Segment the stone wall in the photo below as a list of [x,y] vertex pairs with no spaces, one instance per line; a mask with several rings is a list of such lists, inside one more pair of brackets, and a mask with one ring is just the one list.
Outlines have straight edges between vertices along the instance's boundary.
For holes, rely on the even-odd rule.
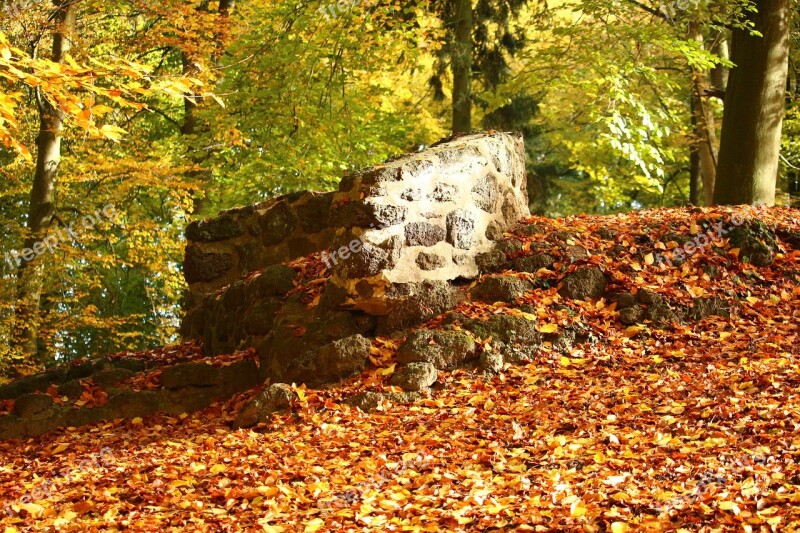
[[184,264],[184,276],[189,286],[189,302],[191,307],[197,296],[212,292],[233,282],[252,271],[320,251],[330,246],[335,234],[334,230],[327,224],[333,193],[300,192],[284,196],[269,202],[223,212],[216,218],[190,224],[186,231],[187,245]]
[[331,252],[324,256],[332,271],[332,281],[347,292],[349,305],[374,314],[386,314],[393,303],[385,294],[393,285],[475,278],[478,274],[476,256],[491,249],[493,241],[497,240],[521,218],[529,215],[527,198],[523,140],[520,135],[496,133],[464,136],[419,153],[406,155],[347,177],[341,182],[340,193],[334,196],[331,224],[339,227]]
[[[79,361],[24,378],[0,387],[0,402],[11,401],[14,407],[6,414],[0,407],[0,440],[39,436],[60,427],[76,427],[114,419],[143,417],[161,412],[177,415],[196,411],[207,407],[215,400],[224,399],[257,386],[263,381],[252,351],[243,353],[240,359],[215,366],[204,360],[199,352],[189,354],[196,359],[167,366],[165,362],[169,351],[179,352],[183,348],[165,348],[157,351],[162,358],[149,361],[124,355]],[[106,397],[102,405],[82,406],[80,401],[88,391],[93,399]],[[144,383],[150,388],[140,388]]]
[[474,277],[478,273],[474,257],[485,250],[520,218],[528,215],[523,142],[520,135],[496,133],[469,135],[439,144],[423,152],[404,155],[377,166],[345,177],[336,193],[299,192],[265,203],[223,212],[216,218],[190,224],[186,230],[187,246],[183,273],[189,286],[189,308],[194,306],[200,297],[232,283],[252,271],[324,250],[330,250],[324,255],[338,285],[348,290],[356,307],[367,307],[391,284]]
[[[358,336],[385,335],[418,323],[456,306],[462,295],[449,282],[459,279],[474,279],[480,272],[475,259],[491,250],[495,241],[528,214],[522,136],[495,132],[465,136],[433,146],[426,151],[405,155],[343,178],[338,192],[325,195],[302,193],[257,206],[225,212],[218,218],[189,226],[186,275],[191,291],[182,328],[183,339],[201,341],[207,354],[215,355],[255,346],[260,357],[262,374],[274,381],[336,380],[337,376],[311,363],[360,346]],[[303,280],[293,268],[276,263],[318,251],[328,271],[323,279]],[[324,283],[317,302],[305,301],[303,283]],[[302,215],[314,218],[314,225],[302,219]]]

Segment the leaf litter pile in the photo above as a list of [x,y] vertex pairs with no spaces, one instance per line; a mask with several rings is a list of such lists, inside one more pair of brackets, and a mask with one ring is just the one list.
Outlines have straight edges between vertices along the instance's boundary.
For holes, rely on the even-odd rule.
[[[22,442],[0,442],[0,492],[4,506],[0,522],[5,531],[39,530],[356,531],[793,531],[800,527],[800,221],[796,210],[743,208],[657,210],[607,217],[526,220],[528,230],[506,235],[517,244],[508,255],[510,260],[536,253],[551,256],[550,265],[533,272],[504,271],[535,286],[512,303],[465,301],[453,312],[473,320],[511,313],[533,321],[541,334],[554,335],[577,326],[586,334],[567,347],[547,342],[518,365],[505,364],[498,374],[483,373],[473,365],[440,374],[434,389],[414,404],[383,403],[370,415],[343,402],[363,391],[389,391],[395,352],[403,338],[377,338],[372,346],[372,366],[359,376],[327,389],[294,388],[292,408],[251,430],[230,429],[237,410],[261,389],[250,391],[196,413],[177,417],[162,415],[66,429]],[[566,275],[586,266],[600,269],[609,281],[602,298],[574,299],[562,295]],[[620,301],[638,293],[669,303],[666,318],[623,310]],[[736,247],[733,215],[747,221],[742,228],[769,241],[760,247],[746,237]],[[493,351],[494,338],[475,338],[484,353]],[[709,235],[709,244],[691,249],[690,241],[700,234]],[[696,317],[699,300],[716,309]],[[430,321],[425,327],[443,327],[445,316]],[[309,300],[320,282],[309,280]],[[675,252],[683,250],[684,261],[675,260]]]

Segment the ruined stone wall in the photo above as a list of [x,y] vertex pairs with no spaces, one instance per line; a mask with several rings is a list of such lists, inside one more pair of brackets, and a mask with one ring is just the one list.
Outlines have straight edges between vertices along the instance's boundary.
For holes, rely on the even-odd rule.
[[[492,249],[492,245],[521,218],[529,216],[522,137],[514,134],[497,133],[468,135],[436,145],[422,152],[405,155],[343,178],[338,191],[326,195],[302,193],[257,206],[225,212],[217,218],[189,226],[185,273],[191,289],[182,330],[184,339],[202,341],[206,354],[229,353],[238,348],[257,347],[264,371],[273,379],[286,379],[293,359],[351,335],[387,334],[455,306],[459,297],[448,282],[478,277],[476,258]],[[297,272],[278,263],[319,251],[329,271],[318,303],[310,307],[295,290]],[[265,271],[242,279],[245,274],[266,267]]]
[[332,282],[346,290],[351,306],[376,314],[384,314],[391,302],[384,297],[391,285],[476,278],[478,270],[475,260],[478,255],[491,249],[492,241],[497,240],[522,217],[529,216],[526,184],[523,141],[520,135],[497,133],[465,136],[416,154],[410,154],[346,177],[340,185],[340,193],[334,196],[333,220],[338,219],[336,240],[330,254],[325,256],[333,271]]
[[269,202],[223,212],[216,218],[190,224],[186,231],[187,246],[184,263],[184,276],[189,286],[189,307],[193,306],[198,297],[226,286],[252,271],[310,254],[329,247],[336,233],[328,224],[328,214],[334,193],[301,192],[284,196]]

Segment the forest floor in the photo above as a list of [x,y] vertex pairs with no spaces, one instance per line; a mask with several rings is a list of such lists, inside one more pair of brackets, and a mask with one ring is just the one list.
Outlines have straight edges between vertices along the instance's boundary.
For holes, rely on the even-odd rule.
[[[369,415],[344,403],[345,398],[362,391],[386,391],[400,338],[378,338],[373,344],[373,366],[361,375],[327,389],[296,387],[291,409],[250,430],[231,430],[235,414],[260,388],[192,414],[117,421],[59,431],[26,441],[0,442],[0,526],[7,531],[37,530],[238,531],[635,531],[794,531],[800,527],[800,214],[790,209],[729,208],[657,210],[605,217],[527,220],[545,230],[537,236],[517,235],[526,250],[534,246],[556,258],[555,264],[534,274],[505,272],[538,280],[537,287],[512,304],[465,301],[455,311],[472,319],[513,313],[535,322],[542,334],[580,325],[589,337],[565,349],[545,344],[525,365],[507,365],[493,376],[471,367],[440,373],[438,383],[424,399],[408,405],[385,403]],[[657,294],[674,309],[698,309],[697,301],[724,302],[726,308],[693,320],[677,311],[670,323],[658,325],[650,317],[620,322],[620,294]],[[576,267],[573,263],[595,265],[611,278],[606,297],[584,301],[561,296],[559,271]],[[743,251],[729,240],[737,216],[774,237],[769,257],[761,267],[742,260]],[[669,250],[683,249],[687,258],[681,266],[658,260]],[[690,253],[684,243],[713,230],[709,243]],[[477,339],[483,351],[492,351],[493,338]],[[440,316],[426,326],[436,329],[444,321]]]

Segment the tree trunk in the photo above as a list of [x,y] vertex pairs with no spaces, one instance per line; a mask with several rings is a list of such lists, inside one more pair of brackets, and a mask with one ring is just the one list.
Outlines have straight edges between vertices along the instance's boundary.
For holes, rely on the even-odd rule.
[[[28,233],[22,249],[32,249],[41,241],[54,216],[54,191],[61,159],[61,145],[64,114],[60,109],[53,107],[37,88],[36,96],[40,122],[37,140],[36,167],[31,191],[27,224]],[[43,287],[44,269],[43,261],[37,256],[30,260],[18,259],[18,270],[17,305],[15,311],[15,335],[12,353],[28,361],[35,360],[38,353],[39,314]],[[51,60],[61,64],[72,46],[72,39],[76,29],[77,1],[68,0],[59,4],[56,14]]]
[[[711,83],[714,89],[719,92],[724,93],[727,89],[729,74],[729,69],[721,65],[716,65],[711,71]],[[718,36],[711,50],[715,55],[722,59],[729,60],[730,56],[728,41],[726,34],[727,30],[722,30]]]
[[[692,205],[699,206],[703,204],[702,193],[703,195],[703,186],[699,152],[696,143],[692,142],[690,146],[690,191],[689,200]],[[695,110],[696,103],[693,93],[690,97],[692,131],[697,131],[697,116]]]
[[[704,96],[709,87],[708,75],[705,71],[693,68],[692,102],[694,134],[692,148],[696,153],[702,179],[703,205],[712,205],[717,171],[717,141],[715,119],[713,110]],[[702,49],[704,41],[699,25],[695,22],[689,22],[689,38],[696,41]]]
[[732,60],[736,66],[731,70],[726,93],[718,171],[719,178],[714,198],[716,204],[745,204],[762,203],[774,206],[779,159],[782,124],[785,108],[785,91],[788,69],[790,0],[756,0],[757,13],[748,12],[748,18],[754,25],[753,29],[761,33],[763,37],[751,35],[747,29],[734,28],[732,36]]
[[452,109],[453,118],[452,127],[454,133],[471,132],[471,81],[472,59],[472,35],[473,17],[471,0],[455,0],[455,39],[451,61],[453,80]]

